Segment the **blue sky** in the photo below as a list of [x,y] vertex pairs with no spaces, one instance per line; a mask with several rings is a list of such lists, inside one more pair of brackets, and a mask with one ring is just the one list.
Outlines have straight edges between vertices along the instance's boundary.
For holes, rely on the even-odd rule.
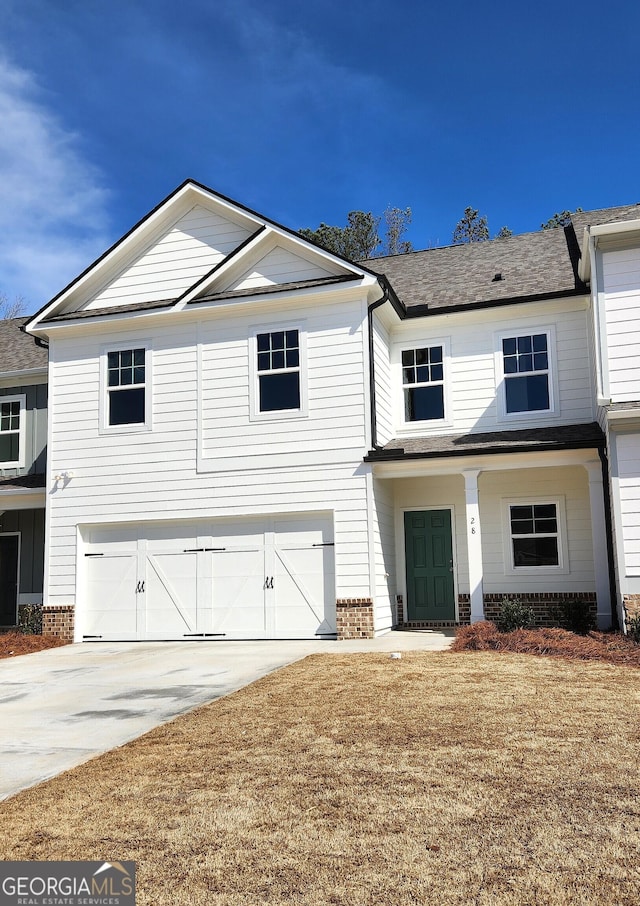
[[0,0],[0,292],[26,297],[30,311],[44,303],[185,178],[190,176],[294,229],[325,222],[343,224],[350,209],[381,212],[389,205],[413,208],[411,239],[416,248],[447,244],[466,204],[487,215],[492,234],[505,224],[515,232],[534,230],[556,210],[603,207],[640,201],[637,184],[640,138],[638,50],[640,6],[637,2],[582,3],[458,2],[355,0],[106,0]]

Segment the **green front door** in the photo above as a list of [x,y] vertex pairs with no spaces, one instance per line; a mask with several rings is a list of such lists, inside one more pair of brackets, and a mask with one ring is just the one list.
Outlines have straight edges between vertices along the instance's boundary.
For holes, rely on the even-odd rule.
[[405,527],[407,586],[407,621],[451,621],[455,619],[455,608],[452,551],[451,516],[450,510],[428,510],[416,512],[406,512],[404,517]]

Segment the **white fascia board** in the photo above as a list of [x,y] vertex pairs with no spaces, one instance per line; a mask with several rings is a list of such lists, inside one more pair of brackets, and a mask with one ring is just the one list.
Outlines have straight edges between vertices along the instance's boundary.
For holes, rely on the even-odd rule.
[[609,236],[614,236],[620,234],[635,232],[640,232],[640,219],[626,221],[620,221],[612,223],[594,225],[590,227],[590,232],[593,237]]
[[5,512],[10,510],[39,509],[44,508],[46,503],[46,494],[44,489],[40,488],[38,489],[20,489],[0,490],[0,509]]
[[381,478],[420,477],[461,474],[466,470],[477,470],[481,472],[558,467],[573,465],[582,465],[599,460],[598,449],[594,447],[585,449],[510,453],[501,453],[493,455],[480,454],[476,455],[429,458],[391,462],[371,462],[374,473]]
[[607,410],[607,421],[612,422],[634,420],[640,420],[640,405],[639,407],[634,409],[612,410]]
[[582,254],[578,266],[578,277],[585,283],[589,283],[591,276],[591,248],[589,227],[585,227],[583,231]]
[[0,382],[6,382],[7,380],[22,379],[31,379],[41,377],[46,380],[48,373],[48,369],[46,368],[40,368],[22,369],[10,371],[4,371],[0,372]]

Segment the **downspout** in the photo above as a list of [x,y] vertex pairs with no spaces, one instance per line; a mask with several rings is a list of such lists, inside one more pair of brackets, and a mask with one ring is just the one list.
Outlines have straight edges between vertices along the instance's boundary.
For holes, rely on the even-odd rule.
[[606,450],[599,446],[598,451],[601,462],[603,482],[603,490],[608,562],[612,625],[613,630],[620,630],[618,615],[617,602],[617,591],[615,575],[615,566],[612,523],[608,460]]
[[370,399],[371,438],[372,450],[378,450],[381,448],[377,441],[377,426],[375,382],[374,348],[373,325],[373,311],[384,304],[390,299],[388,287],[379,281],[383,294],[380,299],[369,305],[368,310],[368,329],[369,363]]
[[[42,348],[49,349],[49,345],[46,341],[39,337],[32,335],[32,339],[33,339],[36,345]],[[25,329],[26,325],[22,324],[19,328],[20,332],[28,333]]]

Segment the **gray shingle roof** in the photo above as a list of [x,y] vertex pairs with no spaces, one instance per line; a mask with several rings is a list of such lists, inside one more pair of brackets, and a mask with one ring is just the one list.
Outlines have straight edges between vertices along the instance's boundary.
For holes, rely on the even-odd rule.
[[591,225],[612,223],[620,221],[626,221],[640,219],[640,204],[634,204],[582,212],[572,215],[571,218],[579,244],[582,245],[584,228]]
[[479,433],[394,439],[387,444],[379,451],[372,452],[366,459],[372,461],[390,461],[411,458],[425,458],[458,455],[470,455],[521,452],[529,450],[580,449],[604,446],[604,433],[596,422],[592,423]]
[[570,230],[557,229],[519,235],[508,238],[432,249],[408,254],[369,260],[368,265],[376,272],[385,275],[406,307],[425,306],[435,309],[504,301],[516,298],[565,293],[570,294],[583,289],[576,277],[576,254],[572,255]]
[[43,473],[31,473],[33,474],[12,477],[4,479],[0,479],[0,491],[10,491],[33,490],[45,489],[46,475]]
[[6,320],[0,320],[0,373],[41,368],[46,370],[48,361],[48,353],[46,349],[37,345],[33,337],[21,332],[20,327],[27,322],[30,318],[18,318]]

